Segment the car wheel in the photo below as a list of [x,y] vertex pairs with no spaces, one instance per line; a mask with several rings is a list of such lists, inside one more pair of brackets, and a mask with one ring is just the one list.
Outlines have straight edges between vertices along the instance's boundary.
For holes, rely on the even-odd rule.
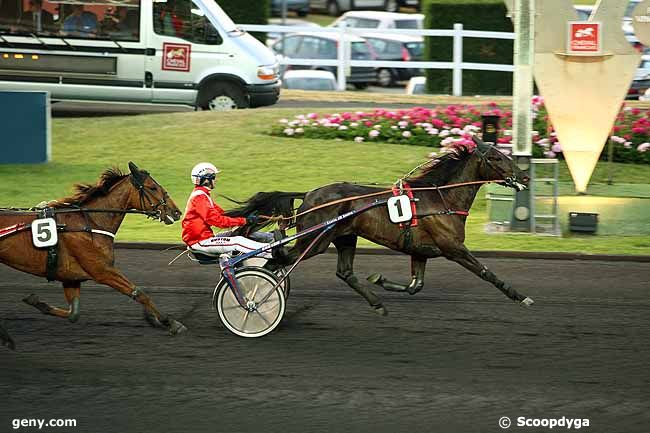
[[377,80],[379,85],[383,87],[388,87],[392,86],[395,82],[395,80],[392,71],[389,69],[380,69],[377,74]]
[[200,108],[204,110],[217,111],[228,111],[240,108],[249,108],[249,103],[241,88],[235,84],[229,83],[213,83],[207,88],[203,94],[199,103]]
[[398,0],[387,0],[385,4],[385,7],[386,11],[391,12],[398,12],[399,10],[399,4]]
[[339,16],[341,11],[337,1],[335,0],[329,0],[327,4],[327,11],[330,16]]

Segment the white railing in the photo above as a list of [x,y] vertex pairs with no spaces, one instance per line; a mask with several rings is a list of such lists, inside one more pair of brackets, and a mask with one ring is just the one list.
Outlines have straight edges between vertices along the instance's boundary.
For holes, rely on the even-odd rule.
[[[280,59],[281,64],[288,65],[313,66],[337,66],[337,78],[338,90],[346,90],[346,76],[350,74],[350,67],[379,67],[402,68],[439,69],[453,70],[453,96],[462,96],[462,70],[473,70],[514,72],[514,65],[482,63],[469,63],[463,61],[463,38],[509,39],[514,41],[514,33],[501,32],[464,30],[462,24],[454,24],[453,30],[423,30],[354,28],[346,26],[344,21],[339,27],[310,27],[267,25],[241,25],[240,27],[249,32],[265,32],[288,33],[306,32],[313,33],[338,33],[341,43],[337,44],[337,60],[288,58],[284,57]],[[453,57],[451,62],[392,61],[351,60],[350,55],[350,42],[348,38],[351,35],[358,36],[374,33],[389,35],[453,37]]]

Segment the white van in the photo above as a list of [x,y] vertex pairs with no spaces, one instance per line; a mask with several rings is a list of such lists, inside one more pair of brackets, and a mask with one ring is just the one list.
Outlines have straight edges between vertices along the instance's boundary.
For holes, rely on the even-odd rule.
[[192,105],[203,109],[222,110],[270,105],[276,103],[280,94],[279,66],[272,52],[259,41],[237,27],[214,0],[16,0],[12,2],[3,1],[0,5],[0,90],[28,90],[49,91],[53,100],[67,100],[175,104]]

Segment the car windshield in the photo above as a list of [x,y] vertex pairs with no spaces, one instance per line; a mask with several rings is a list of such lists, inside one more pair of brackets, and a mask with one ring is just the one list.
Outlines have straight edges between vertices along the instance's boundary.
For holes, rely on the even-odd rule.
[[345,17],[345,21],[348,27],[361,28],[378,28],[380,21],[378,20],[362,18],[354,17]]
[[395,28],[400,29],[417,29],[419,28],[418,21],[416,20],[396,20],[395,23]]
[[425,84],[415,84],[413,88],[413,94],[424,94],[425,92]]
[[289,89],[316,90],[335,90],[335,83],[331,80],[309,77],[296,77],[292,78],[288,78],[284,80],[285,87]]
[[372,58],[372,54],[368,44],[364,41],[355,42],[351,43],[351,58],[357,60],[368,60]]
[[413,42],[411,43],[406,43],[405,45],[411,56],[415,58],[422,58],[424,53],[424,43],[420,42]]

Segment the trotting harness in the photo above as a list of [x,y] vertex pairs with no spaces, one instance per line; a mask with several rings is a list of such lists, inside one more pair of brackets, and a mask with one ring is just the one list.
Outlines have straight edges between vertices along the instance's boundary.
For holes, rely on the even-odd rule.
[[[114,239],[116,234],[99,228],[93,228],[87,213],[110,213],[133,214],[142,214],[150,218],[161,218],[161,208],[167,205],[167,200],[169,196],[165,190],[161,188],[164,192],[163,196],[156,204],[154,195],[144,186],[144,180],[148,175],[142,177],[131,174],[129,177],[132,184],[138,189],[141,208],[148,204],[151,210],[96,208],[85,208],[73,204],[51,201],[39,206],[30,208],[0,208],[0,214],[7,215],[36,215],[36,220],[49,219],[54,220],[57,233],[67,232],[72,233],[77,232],[90,233],[92,240],[95,233]],[[51,246],[47,247],[46,275],[47,281],[54,281],[58,265],[58,242]],[[85,221],[85,226],[77,228],[72,228],[62,223],[57,223],[56,214],[81,213]],[[0,228],[0,240],[5,237],[32,229],[31,224],[23,223],[18,223],[11,226]],[[68,207],[58,208],[47,206],[55,203]]]

